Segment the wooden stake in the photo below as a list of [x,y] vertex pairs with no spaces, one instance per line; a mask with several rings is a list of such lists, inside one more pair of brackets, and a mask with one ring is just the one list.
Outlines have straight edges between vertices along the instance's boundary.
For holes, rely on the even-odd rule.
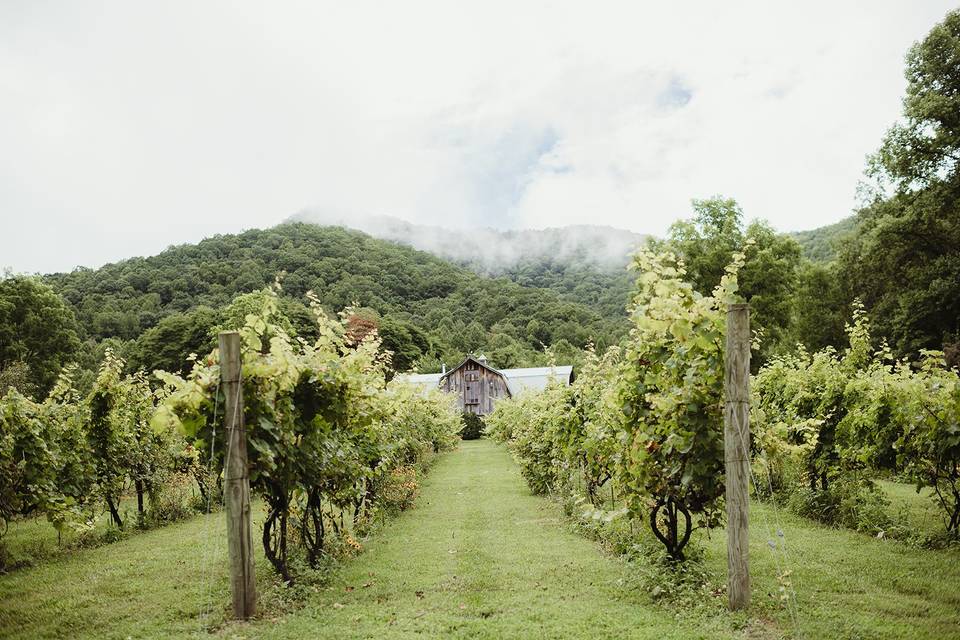
[[725,393],[724,430],[726,484],[728,579],[728,601],[730,610],[746,608],[750,603],[749,550],[748,520],[749,514],[749,427],[750,335],[749,306],[745,304],[734,304],[729,307],[727,317],[724,388]]
[[248,619],[256,613],[256,593],[251,526],[250,491],[241,376],[240,337],[236,331],[219,333],[219,342],[221,373],[221,385],[225,398],[226,453],[224,471],[224,483],[231,590],[234,616],[239,619]]

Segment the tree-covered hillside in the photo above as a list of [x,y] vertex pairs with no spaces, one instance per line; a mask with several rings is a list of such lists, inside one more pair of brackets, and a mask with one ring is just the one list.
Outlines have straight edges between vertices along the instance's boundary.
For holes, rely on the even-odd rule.
[[626,272],[634,251],[647,242],[648,236],[623,229],[597,225],[573,225],[555,228],[510,230],[504,231],[489,228],[455,229],[413,223],[389,216],[340,216],[328,212],[305,210],[292,217],[291,221],[360,230],[372,236],[425,251],[482,275],[507,278],[522,285],[554,290],[568,298],[591,306],[602,315],[612,317],[621,315],[628,303],[633,277]]
[[797,232],[790,234],[800,244],[803,257],[816,262],[829,262],[836,258],[843,240],[849,237],[857,228],[857,219],[854,215],[843,219],[836,223],[809,230]]
[[[201,352],[211,337],[211,329],[222,320],[218,314],[238,293],[251,292],[273,284],[279,275],[287,312],[304,331],[311,330],[304,295],[312,289],[331,313],[358,306],[357,315],[378,326],[386,345],[395,352],[395,367],[429,370],[453,363],[470,351],[484,351],[498,367],[544,364],[550,359],[544,348],[553,347],[561,358],[591,341],[604,345],[617,341],[624,333],[623,306],[607,316],[598,310],[615,306],[604,297],[611,295],[606,283],[588,280],[569,288],[568,296],[538,287],[550,272],[518,273],[517,279],[535,286],[523,286],[504,278],[488,278],[427,253],[341,228],[289,223],[271,229],[211,237],[196,244],[173,247],[154,257],[130,259],[95,270],[81,269],[45,278],[72,305],[89,345],[109,339],[121,340],[133,366],[179,368],[171,365],[191,351]],[[591,303],[592,307],[577,301],[574,296]]]

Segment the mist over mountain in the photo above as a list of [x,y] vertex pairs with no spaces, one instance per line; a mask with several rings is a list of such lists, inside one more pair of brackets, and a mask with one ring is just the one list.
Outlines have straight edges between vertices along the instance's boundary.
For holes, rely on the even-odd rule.
[[491,228],[453,229],[438,226],[414,224],[391,216],[343,214],[322,210],[308,209],[291,216],[290,221],[306,222],[324,226],[341,226],[365,232],[373,237],[403,244],[467,266],[480,274],[505,275],[526,265],[539,264],[563,265],[567,268],[591,267],[607,272],[622,271],[628,263],[631,254],[646,241],[646,235],[607,226],[589,225],[575,225],[557,228],[500,231]]
[[[489,228],[457,229],[411,223],[393,216],[346,214],[314,209],[306,209],[290,217],[290,221],[312,224],[322,227],[340,227],[361,231],[373,237],[421,250],[464,267],[480,275],[503,277],[523,286],[551,290],[570,300],[591,307],[605,317],[618,317],[628,305],[635,275],[626,269],[632,255],[650,236],[608,226],[576,225],[557,228],[500,231]],[[834,258],[837,244],[855,225],[852,217],[834,224],[806,231],[787,234],[799,242],[804,256],[813,261],[828,262]]]

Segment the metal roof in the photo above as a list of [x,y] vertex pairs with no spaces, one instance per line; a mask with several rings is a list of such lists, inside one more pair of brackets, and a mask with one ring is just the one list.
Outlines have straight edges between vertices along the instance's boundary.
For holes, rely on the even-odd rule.
[[524,368],[500,370],[507,380],[512,396],[527,390],[543,390],[551,380],[557,380],[568,386],[571,382],[573,367],[569,365],[563,366]]
[[489,365],[486,356],[475,356],[469,353],[460,363],[448,370],[443,374],[441,374],[440,380],[456,371],[462,367],[468,362],[472,362],[494,373],[501,373],[501,371]]
[[432,373],[428,374],[400,374],[396,377],[405,383],[417,386],[425,389],[438,387],[440,379],[444,374],[438,373]]

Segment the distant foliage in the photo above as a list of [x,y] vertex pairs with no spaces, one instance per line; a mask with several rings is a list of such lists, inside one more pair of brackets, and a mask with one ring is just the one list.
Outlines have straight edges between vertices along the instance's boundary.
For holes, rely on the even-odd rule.
[[0,394],[12,386],[23,394],[45,396],[54,385],[63,367],[74,361],[80,348],[79,329],[74,313],[61,297],[51,287],[34,277],[14,275],[8,277],[0,276]]
[[131,259],[97,269],[81,269],[45,278],[68,302],[88,337],[98,343],[110,338],[133,343],[129,359],[134,367],[160,368],[186,375],[183,364],[190,353],[206,353],[213,347],[216,326],[242,323],[244,317],[221,317],[237,295],[257,292],[281,277],[282,291],[278,304],[290,324],[288,334],[315,340],[313,313],[302,301],[307,290],[315,291],[328,314],[350,307],[378,328],[383,346],[395,354],[391,366],[400,371],[416,367],[428,372],[459,361],[469,352],[482,352],[504,367],[546,365],[545,347],[563,342],[581,350],[590,341],[609,346],[621,338],[627,329],[622,314],[627,289],[625,275],[603,273],[587,267],[575,272],[555,272],[556,265],[526,265],[512,277],[527,287],[505,278],[488,278],[437,257],[341,228],[289,222],[271,229],[212,237],[199,243],[171,248],[154,257]]
[[847,237],[857,229],[857,217],[851,216],[836,223],[805,231],[797,232],[790,234],[800,245],[803,257],[816,263],[828,263],[835,259],[842,243]]
[[794,300],[800,263],[800,245],[791,237],[778,234],[764,221],[754,221],[744,227],[743,212],[735,200],[716,197],[693,201],[693,219],[675,222],[663,241],[651,241],[651,247],[658,252],[672,252],[683,260],[686,279],[699,294],[709,296],[722,281],[732,254],[744,252],[744,263],[739,274],[739,294],[751,307],[751,322],[753,328],[763,334],[764,339],[759,357],[763,360],[788,338],[793,328]]

